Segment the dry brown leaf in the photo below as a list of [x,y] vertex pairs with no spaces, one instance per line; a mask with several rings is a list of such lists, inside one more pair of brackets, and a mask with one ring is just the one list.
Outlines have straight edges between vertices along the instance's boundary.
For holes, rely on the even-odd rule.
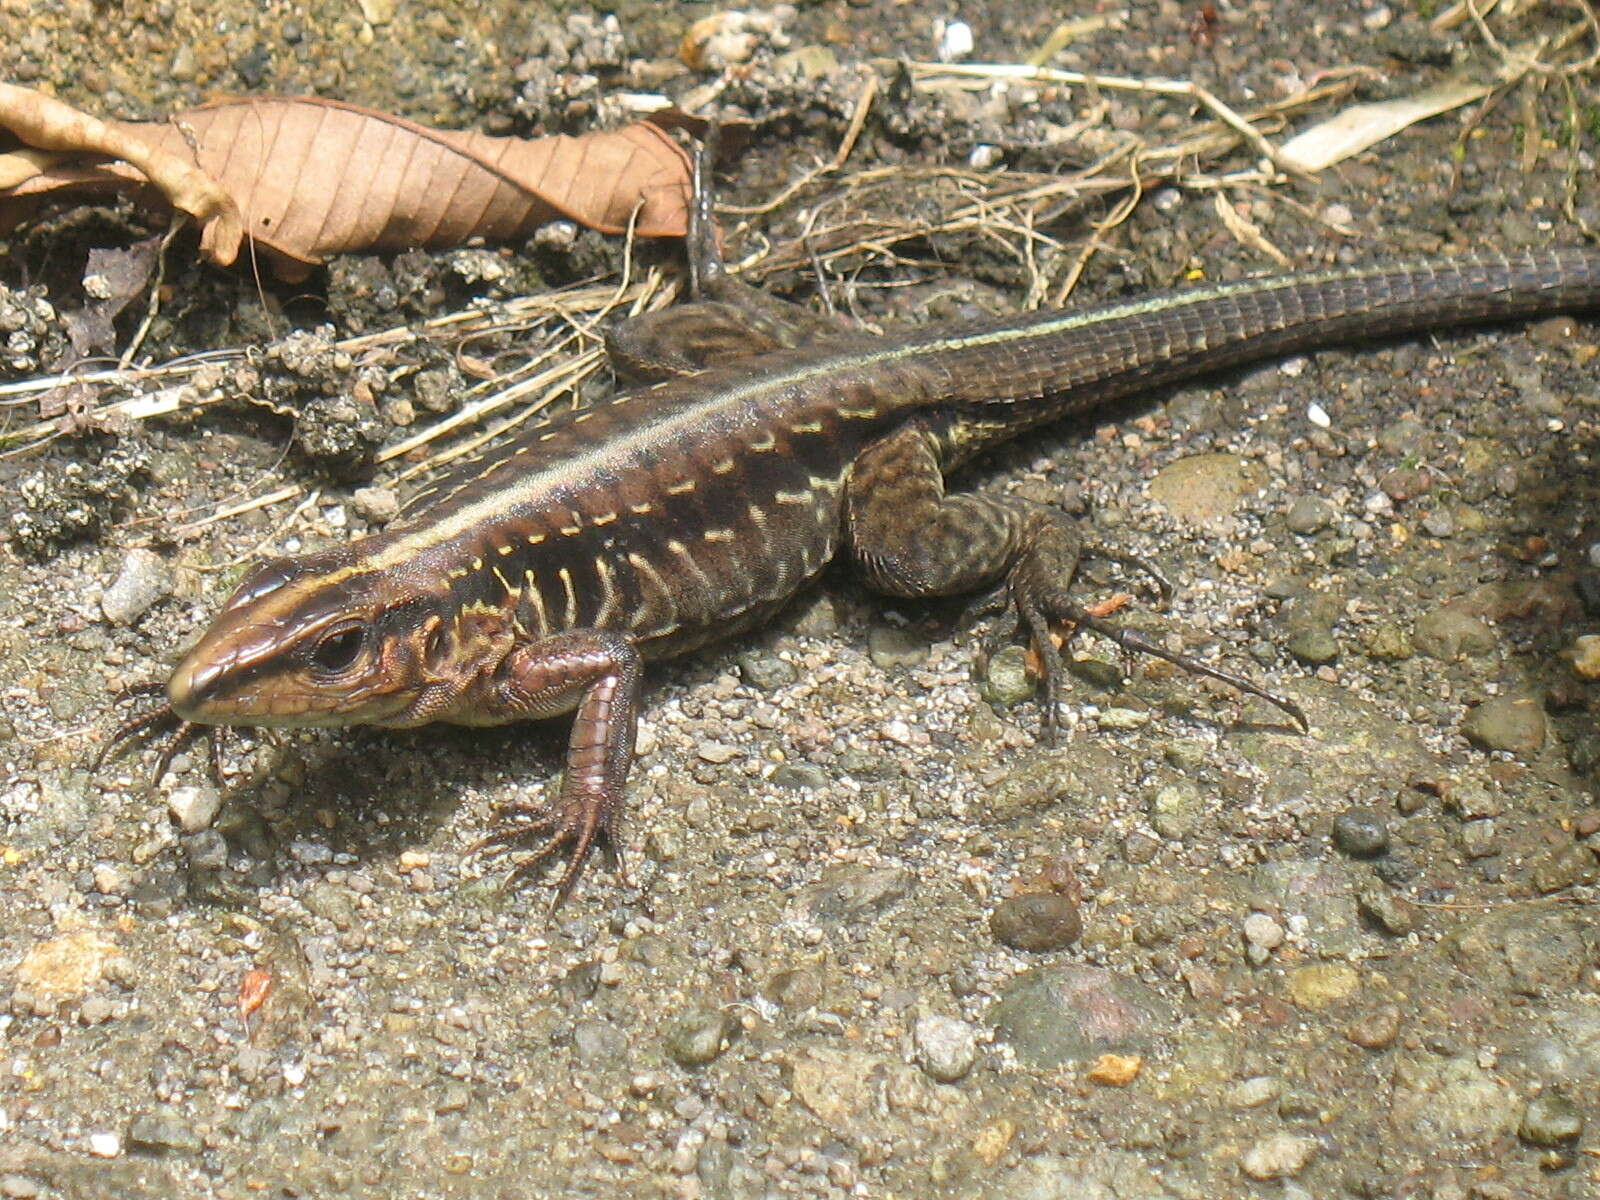
[[28,90],[0,84],[0,124],[30,146],[64,153],[41,161],[36,154],[0,155],[0,180],[16,180],[0,192],[0,203],[67,188],[125,188],[150,182],[201,223],[203,252],[223,266],[236,260],[247,231],[290,277],[338,252],[455,245],[469,237],[514,238],[561,216],[607,233],[622,232],[632,218],[641,237],[681,236],[686,228],[690,169],[687,153],[662,129],[646,122],[578,137],[510,138],[436,130],[349,104],[313,98],[240,99],[203,106],[161,123],[101,122]]

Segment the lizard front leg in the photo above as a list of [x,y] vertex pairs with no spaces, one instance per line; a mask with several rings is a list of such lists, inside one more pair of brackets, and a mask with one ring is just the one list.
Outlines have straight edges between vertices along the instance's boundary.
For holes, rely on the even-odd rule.
[[[1090,628],[1130,653],[1150,654],[1269,701],[1306,726],[1299,707],[1245,678],[1173,652],[1081,605],[1070,590],[1086,548],[1074,524],[1061,512],[1032,502],[963,494],[946,496],[938,438],[923,425],[912,423],[863,451],[853,465],[846,495],[846,525],[854,556],[872,587],[892,595],[914,598],[970,593],[1004,581],[1008,602],[1027,634],[1044,672],[1046,738],[1053,738],[1066,670],[1052,627]],[[1131,556],[1096,549],[1093,554],[1145,567]],[[1164,593],[1166,581],[1152,571]]]
[[577,705],[556,800],[547,805],[512,805],[498,814],[498,827],[473,847],[474,852],[529,846],[534,853],[510,873],[513,884],[535,873],[552,857],[566,851],[569,860],[555,890],[554,906],[562,904],[572,892],[594,847],[599,845],[612,867],[622,868],[617,830],[634,747],[642,666],[640,654],[627,638],[602,630],[575,630],[512,649],[491,681],[491,702],[499,716],[548,717]]

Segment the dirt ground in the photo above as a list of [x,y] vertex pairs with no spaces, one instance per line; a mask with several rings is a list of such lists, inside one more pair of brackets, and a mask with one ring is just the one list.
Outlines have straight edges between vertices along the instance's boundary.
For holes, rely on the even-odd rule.
[[[452,349],[351,364],[332,341],[619,269],[621,245],[588,235],[509,248],[350,258],[293,287],[200,265],[180,238],[143,354],[152,360],[242,346],[274,409],[241,394],[203,409],[16,453],[11,435],[39,417],[39,392],[2,392],[0,613],[0,1197],[826,1197],[1102,1200],[1229,1197],[1600,1198],[1600,804],[1596,800],[1600,537],[1593,472],[1600,326],[1582,315],[1263,363],[1044,431],[982,459],[960,482],[1077,511],[1097,538],[1158,560],[1182,586],[1171,611],[1127,615],[1163,641],[1251,675],[1307,710],[1304,736],[1230,690],[1087,642],[1051,748],[1015,650],[980,662],[961,606],[888,603],[837,568],[769,628],[652,672],[625,830],[629,879],[596,869],[554,918],[541,887],[505,888],[506,863],[468,855],[498,805],[543,794],[558,770],[566,723],[491,731],[328,732],[232,742],[219,787],[196,750],[154,789],[148,748],[91,771],[121,686],[162,676],[250,559],[347,540],[388,518],[397,484],[369,455],[460,403],[468,385]],[[705,6],[365,3],[0,3],[0,77],[115,116],[151,117],[219,95],[318,93],[444,126],[520,134],[587,129],[612,91],[658,91],[751,121],[722,185],[729,205],[762,206],[840,146],[869,73],[879,86],[848,161],[769,212],[728,214],[729,253],[772,291],[817,304],[816,252],[838,309],[884,328],[932,315],[1012,309],[1084,258],[1073,304],[1274,269],[1580,241],[1597,224],[1595,72],[1536,70],[1494,97],[1418,124],[1312,179],[1271,180],[1254,147],[1192,148],[1117,222],[1120,185],[1062,201],[1025,230],[1000,201],[1007,178],[1085,174],[1124,138],[1163,146],[1201,120],[1189,97],[1009,83],[929,89],[911,67],[970,46],[965,62],[1021,64],[1069,21],[1054,67],[1194,81],[1248,113],[1325,82],[1349,87],[1263,126],[1275,143],[1357,102],[1409,96],[1459,74],[1488,79],[1509,53],[1572,26],[1578,6],[1529,4],[1436,28],[1444,6],[1274,0],[1111,4],[827,2],[773,11],[727,70],[682,65],[678,41]],[[64,352],[88,254],[147,234],[132,210],[108,203],[26,223],[0,240],[1,385],[45,375]],[[958,193],[993,217],[899,239]],[[294,484],[298,498],[176,533],[221,506]],[[824,231],[847,212],[873,233],[835,257]],[[853,174],[892,168],[891,182],[824,205]],[[359,420],[340,407],[354,378],[382,386]],[[1597,37],[1581,29],[1549,62],[1581,64]],[[355,429],[352,456],[307,434]],[[521,350],[505,336],[472,349],[481,360]],[[117,319],[120,349],[143,306]]]

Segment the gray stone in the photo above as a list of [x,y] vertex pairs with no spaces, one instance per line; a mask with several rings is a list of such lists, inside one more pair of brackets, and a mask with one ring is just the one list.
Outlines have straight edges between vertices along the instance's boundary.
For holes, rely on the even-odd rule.
[[1078,905],[1067,896],[1048,893],[1026,893],[1008,898],[996,907],[989,920],[991,934],[1003,945],[1030,952],[1047,952],[1063,949],[1077,941],[1082,931],[1082,921]]
[[1292,656],[1305,665],[1314,666],[1329,664],[1336,661],[1339,655],[1339,645],[1330,627],[1318,627],[1299,630],[1286,639],[1285,647]]
[[930,1077],[940,1083],[954,1083],[967,1075],[977,1059],[977,1029],[967,1022],[941,1015],[930,1015],[919,1018],[913,1027],[912,1033],[917,1062]]
[[1586,964],[1600,946],[1600,933],[1585,916],[1558,909],[1520,906],[1487,913],[1448,938],[1444,946],[1456,964],[1481,992],[1508,991],[1527,996],[1560,996],[1580,986]]
[[927,639],[915,631],[891,626],[878,625],[874,627],[868,634],[868,646],[869,656],[875,665],[881,668],[905,668],[917,666],[927,659],[930,648]]
[[1522,695],[1509,695],[1491,698],[1470,711],[1461,728],[1468,740],[1481,749],[1506,751],[1525,757],[1535,754],[1543,748],[1547,734],[1547,721],[1541,704],[1536,697]]
[[1254,1108],[1277,1100],[1282,1092],[1282,1083],[1277,1077],[1262,1075],[1243,1080],[1228,1090],[1224,1098],[1228,1105],[1239,1108]]
[[1199,788],[1190,781],[1181,780],[1158,789],[1151,798],[1148,806],[1151,825],[1162,837],[1180,841],[1193,834],[1198,825],[1203,809],[1203,798]]
[[1285,517],[1285,523],[1290,532],[1303,536],[1312,535],[1328,527],[1336,515],[1333,505],[1320,497],[1312,495],[1301,495],[1294,500]]
[[820,882],[802,890],[791,905],[791,917],[805,924],[821,926],[837,925],[879,916],[912,892],[916,881],[910,872],[897,868],[842,867],[825,873]]
[[1463,824],[1460,831],[1460,837],[1463,850],[1467,857],[1472,859],[1483,858],[1496,853],[1498,848],[1495,822],[1491,819],[1470,820]]
[[698,1009],[682,1015],[671,1022],[664,1034],[664,1044],[669,1057],[681,1066],[692,1068],[706,1065],[713,1061],[725,1051],[739,1031],[739,1024],[730,1014],[711,1009]]
[[1284,928],[1269,914],[1255,912],[1248,915],[1243,922],[1242,931],[1247,943],[1264,951],[1269,952],[1283,943],[1285,936]]
[[182,786],[173,789],[167,796],[167,807],[185,834],[192,834],[210,828],[223,803],[223,796],[218,788],[208,785],[198,786]]
[[1413,637],[1414,644],[1419,652],[1442,661],[1454,661],[1460,658],[1493,653],[1498,643],[1494,630],[1478,617],[1454,607],[1444,606],[1425,614],[1417,620]]
[[750,685],[764,692],[770,692],[794,683],[799,675],[794,665],[774,654],[766,653],[748,652],[738,656],[737,662],[742,679]]
[[998,1036],[1011,1045],[1022,1062],[1042,1070],[1088,1061],[1104,1053],[1148,1053],[1153,1049],[1157,1029],[1173,1020],[1164,1000],[1155,992],[1130,977],[1097,967],[1070,964],[1033,969],[1011,980],[988,1016]]
[[1584,1116],[1574,1103],[1565,1096],[1552,1092],[1545,1092],[1528,1101],[1518,1128],[1519,1137],[1530,1144],[1543,1147],[1556,1147],[1576,1141],[1582,1134],[1585,1124]]
[[179,1113],[165,1110],[140,1114],[133,1117],[127,1129],[127,1140],[130,1146],[160,1153],[199,1154],[205,1149],[203,1139],[191,1123]]
[[1474,1059],[1466,1056],[1447,1058],[1428,1054],[1410,1055],[1402,1053],[1396,1059],[1393,1077],[1393,1098],[1390,1118],[1395,1128],[1411,1128],[1425,1139],[1458,1139],[1475,1142],[1511,1133],[1517,1122],[1516,1093],[1492,1071],[1479,1066]]
[[781,764],[773,770],[770,779],[776,786],[798,790],[816,790],[827,786],[830,780],[828,775],[823,769],[811,764],[790,762]]
[[576,1023],[573,1030],[573,1044],[576,1057],[583,1064],[589,1066],[602,1065],[618,1061],[628,1052],[628,1041],[625,1032],[610,1020],[586,1019]]
[[1538,892],[1547,894],[1573,887],[1594,883],[1600,876],[1600,863],[1587,847],[1577,843],[1566,843],[1546,850],[1535,857],[1529,864],[1528,871],[1530,881]]
[[1304,1170],[1320,1147],[1317,1139],[1280,1133],[1262,1138],[1245,1150],[1240,1159],[1241,1170],[1251,1179],[1262,1181],[1292,1178]]
[[1027,649],[1020,645],[1008,645],[990,655],[982,665],[978,681],[980,692],[987,701],[1007,707],[1029,700],[1036,693],[1036,684],[1027,671]]
[[1412,908],[1381,884],[1374,882],[1360,889],[1357,899],[1360,913],[1388,934],[1397,937],[1405,936],[1413,930],[1415,922]]
[[1335,817],[1332,828],[1332,841],[1345,854],[1359,858],[1377,857],[1389,849],[1389,833],[1382,815],[1375,810],[1364,806],[1354,806],[1341,812]]
[[105,591],[101,600],[102,613],[114,624],[129,625],[162,598],[171,593],[173,586],[171,570],[161,556],[149,550],[136,548],[126,551],[117,578]]

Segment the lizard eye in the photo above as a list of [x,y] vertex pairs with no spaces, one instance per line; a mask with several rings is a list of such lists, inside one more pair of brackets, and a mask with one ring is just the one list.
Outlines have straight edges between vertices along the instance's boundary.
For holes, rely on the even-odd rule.
[[333,675],[347,671],[356,661],[364,640],[363,629],[358,625],[345,625],[325,634],[312,650],[310,658],[313,669],[319,673]]

